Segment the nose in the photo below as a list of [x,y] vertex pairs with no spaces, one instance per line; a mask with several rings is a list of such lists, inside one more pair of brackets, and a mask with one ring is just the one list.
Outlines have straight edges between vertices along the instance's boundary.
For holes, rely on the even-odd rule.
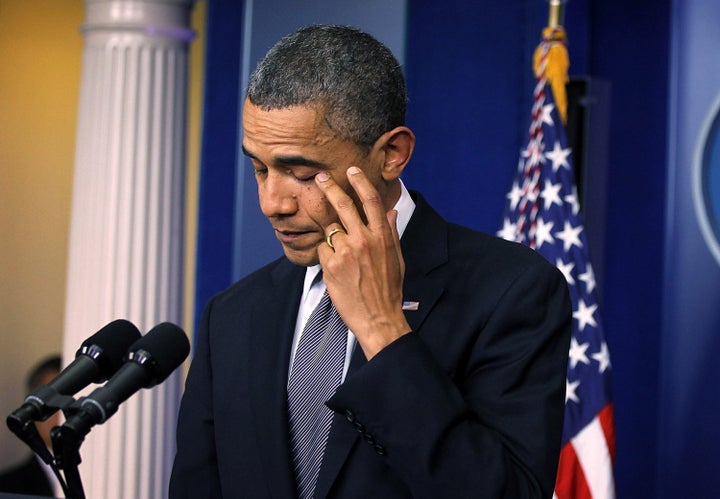
[[261,210],[266,217],[272,217],[292,215],[297,211],[297,200],[291,183],[282,175],[269,171],[267,176],[262,182],[258,184],[258,191],[260,206]]

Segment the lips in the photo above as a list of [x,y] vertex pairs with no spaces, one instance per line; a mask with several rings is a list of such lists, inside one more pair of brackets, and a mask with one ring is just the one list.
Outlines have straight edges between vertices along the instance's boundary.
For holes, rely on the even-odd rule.
[[277,238],[284,244],[298,244],[301,240],[307,236],[311,236],[317,232],[313,231],[307,231],[285,230],[281,230],[276,228],[275,230]]

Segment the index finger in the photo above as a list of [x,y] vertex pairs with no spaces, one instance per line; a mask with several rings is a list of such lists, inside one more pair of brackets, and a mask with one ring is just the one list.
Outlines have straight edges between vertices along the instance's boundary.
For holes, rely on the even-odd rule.
[[360,168],[354,166],[349,168],[346,173],[349,181],[361,201],[369,228],[383,228],[388,226],[385,209],[382,198],[372,183]]
[[352,232],[353,230],[364,226],[354,201],[342,187],[335,182],[330,175],[325,172],[321,172],[315,176],[316,182],[324,194],[328,201],[334,208],[342,224],[348,232]]

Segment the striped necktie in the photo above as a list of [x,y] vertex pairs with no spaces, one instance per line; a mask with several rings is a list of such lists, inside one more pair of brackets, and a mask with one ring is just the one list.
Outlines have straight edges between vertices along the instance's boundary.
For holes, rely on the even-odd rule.
[[325,291],[319,304],[309,317],[298,344],[288,383],[288,411],[291,442],[298,494],[299,499],[312,498],[321,464],[331,424],[333,413],[325,404],[341,383],[345,357],[348,330]]

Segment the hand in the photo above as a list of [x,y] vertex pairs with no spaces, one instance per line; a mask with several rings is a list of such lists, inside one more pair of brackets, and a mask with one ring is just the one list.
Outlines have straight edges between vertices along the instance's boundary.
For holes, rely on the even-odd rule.
[[368,360],[389,344],[411,330],[402,311],[402,286],[404,275],[404,264],[396,224],[397,212],[393,210],[386,212],[380,195],[362,171],[354,166],[347,170],[348,180],[361,202],[367,223],[364,223],[351,197],[325,173],[316,175],[316,182],[338,214],[342,225],[332,224],[324,229],[326,234],[338,228],[343,230],[332,235],[332,247],[325,243],[319,245],[318,254],[328,292],[336,308],[347,326],[355,335]]

